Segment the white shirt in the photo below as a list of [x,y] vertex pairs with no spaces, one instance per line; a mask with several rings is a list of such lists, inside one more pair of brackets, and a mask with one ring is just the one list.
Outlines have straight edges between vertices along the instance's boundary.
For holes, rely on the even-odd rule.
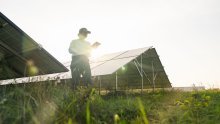
[[74,40],[72,40],[72,41],[69,48],[69,53],[73,54],[72,55],[72,56],[81,55],[86,55],[88,58],[90,55],[90,51],[91,53],[92,48],[90,43],[86,41],[78,39]]

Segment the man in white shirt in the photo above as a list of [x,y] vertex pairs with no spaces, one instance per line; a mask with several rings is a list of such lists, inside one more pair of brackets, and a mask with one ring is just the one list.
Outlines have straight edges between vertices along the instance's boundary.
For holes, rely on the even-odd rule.
[[81,28],[79,31],[78,36],[79,38],[75,40],[72,41],[69,48],[69,53],[73,54],[72,55],[71,70],[73,83],[72,86],[74,87],[71,87],[75,90],[78,85],[80,81],[81,76],[82,74],[82,82],[83,82],[85,86],[91,85],[92,84],[91,75],[91,71],[88,56],[89,58],[92,48],[96,48],[98,46],[97,44],[93,45],[92,45],[88,42],[85,39],[88,37],[86,36],[92,32],[89,31],[85,28]]

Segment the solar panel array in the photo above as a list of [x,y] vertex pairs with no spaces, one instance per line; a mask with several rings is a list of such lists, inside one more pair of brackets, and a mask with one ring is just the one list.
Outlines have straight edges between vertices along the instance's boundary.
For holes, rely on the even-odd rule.
[[[144,86],[147,87],[152,86],[153,82],[152,80],[153,72],[157,75],[155,79],[156,85],[156,87],[171,87],[171,86],[170,82],[162,65],[155,49],[156,48],[148,47],[144,47],[146,48],[142,48],[130,50],[104,55],[96,59],[92,60],[90,60],[90,65],[92,73],[93,78],[96,86],[98,86],[98,82],[99,82],[96,77],[98,77],[102,78],[102,87],[114,87],[115,83],[115,75],[117,71],[119,86],[124,87],[128,86],[140,88],[140,82],[141,77],[139,72],[137,68],[141,69],[139,64],[136,67],[135,62],[139,62],[140,65],[140,59],[140,58],[142,54],[143,59],[144,81]],[[29,82],[33,82],[51,80],[55,80],[59,79],[63,80],[67,80],[71,78],[71,72],[69,71],[70,72],[59,73],[47,75],[37,76],[29,78],[22,78],[14,80],[12,80],[0,81],[0,85],[2,85],[9,84],[14,82],[18,83]],[[70,61],[64,64],[66,67],[70,69],[70,65],[71,63]],[[154,70],[152,70],[152,61],[154,65]],[[125,70],[122,69],[122,67],[125,67]]]
[[54,73],[65,72],[69,70],[64,66],[36,42],[17,26],[4,15],[0,12],[0,80],[10,79],[23,77],[30,76],[28,73],[28,63],[32,63],[31,64],[34,68],[36,72],[34,75],[41,75]]

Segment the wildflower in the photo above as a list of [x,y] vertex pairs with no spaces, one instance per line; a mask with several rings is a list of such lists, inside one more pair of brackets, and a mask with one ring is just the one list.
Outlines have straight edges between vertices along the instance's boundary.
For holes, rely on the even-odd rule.
[[120,120],[120,118],[118,114],[115,114],[114,116],[114,120],[115,124]]

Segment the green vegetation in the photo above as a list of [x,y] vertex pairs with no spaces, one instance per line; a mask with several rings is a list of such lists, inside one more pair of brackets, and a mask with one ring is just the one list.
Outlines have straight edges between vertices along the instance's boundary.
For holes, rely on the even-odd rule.
[[139,123],[156,123],[171,124],[169,123],[180,124],[184,123],[187,124],[193,123],[198,124],[202,123],[205,124],[216,124],[220,122],[220,91],[216,90],[196,91],[191,92],[167,91],[162,90],[153,92],[147,91],[143,94],[123,92],[110,92],[104,95],[99,95],[97,91],[93,89],[84,89],[82,88],[74,92],[70,90],[68,86],[57,86],[46,84],[35,83],[31,85],[19,85],[1,86],[0,97],[0,123],[34,123],[38,124],[45,123],[43,124],[54,123],[61,124],[85,123],[89,124],[98,123],[103,124],[107,123],[124,124],[130,123],[134,124]]

